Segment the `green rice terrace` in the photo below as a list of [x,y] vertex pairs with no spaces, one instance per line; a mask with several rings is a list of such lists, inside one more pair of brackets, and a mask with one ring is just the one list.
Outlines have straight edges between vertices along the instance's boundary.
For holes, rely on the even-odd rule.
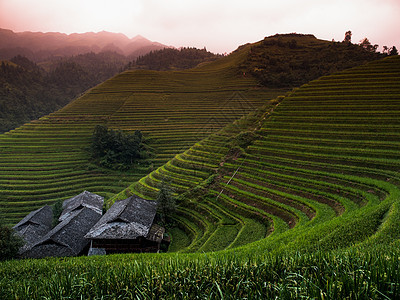
[[[117,299],[243,299],[399,299],[400,292],[400,56],[389,57],[319,78],[289,92],[257,88],[251,78],[231,74],[230,60],[239,59],[240,51],[234,55],[196,69],[179,72],[126,72],[95,88],[60,111],[0,137],[1,165],[0,185],[1,210],[12,224],[34,208],[85,189],[108,196],[108,203],[136,194],[147,199],[156,199],[160,182],[167,181],[177,197],[179,206],[174,218],[177,227],[171,229],[172,243],[167,254],[137,254],[57,259],[10,261],[0,264],[0,298],[9,299],[41,298],[48,299]],[[128,130],[141,129],[152,139],[157,154],[152,171],[146,166],[129,174],[98,170],[88,165],[84,150],[93,127],[99,122]],[[228,99],[232,106],[219,115],[221,104]],[[188,84],[188,73],[194,79]]]
[[156,197],[158,184],[164,179],[168,180],[182,201],[176,219],[180,227],[176,232],[188,244],[176,250],[182,252],[203,252],[235,248],[268,237],[262,244],[269,251],[296,245],[299,240],[311,238],[310,232],[317,231],[312,237],[316,242],[311,247],[324,248],[349,246],[371,236],[375,239],[382,238],[380,230],[393,213],[393,203],[399,195],[400,145],[399,97],[400,93],[400,61],[397,57],[384,60],[318,79],[283,97],[271,102],[255,112],[239,120],[200,142],[132,185],[116,198],[122,198],[131,193],[151,199]]
[[[281,89],[258,88],[255,79],[237,74],[233,67],[246,53],[248,49],[243,50],[210,65],[188,71],[162,72],[140,70],[136,71],[127,71],[94,88],[62,109],[39,120],[31,122],[0,136],[0,212],[9,224],[15,224],[29,212],[41,206],[54,203],[58,199],[66,199],[86,189],[108,198],[144,176],[152,169],[161,166],[175,155],[183,151],[206,136],[263,104],[266,99],[271,99],[282,93]],[[145,134],[156,154],[155,158],[138,166],[129,172],[118,172],[102,169],[90,163],[88,150],[93,129],[98,124],[105,124],[110,127],[129,131],[140,130]]]

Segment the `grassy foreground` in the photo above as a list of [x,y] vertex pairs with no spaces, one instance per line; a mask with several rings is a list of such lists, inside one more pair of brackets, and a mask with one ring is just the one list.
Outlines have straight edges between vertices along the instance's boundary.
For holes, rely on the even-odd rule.
[[227,254],[160,255],[118,255],[103,257],[38,260],[29,260],[22,262],[9,261],[0,265],[0,299],[181,299],[298,299],[302,298],[323,299],[394,299],[400,297],[399,243],[392,247],[378,248],[368,251],[356,250],[333,252],[296,253],[275,255],[255,252],[254,255],[245,256],[233,253]]

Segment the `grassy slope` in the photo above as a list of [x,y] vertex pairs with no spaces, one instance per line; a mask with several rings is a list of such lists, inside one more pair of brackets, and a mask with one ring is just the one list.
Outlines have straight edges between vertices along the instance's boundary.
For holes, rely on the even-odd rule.
[[[221,150],[222,163],[208,161],[206,150],[199,155],[186,154],[186,161],[192,159],[191,168],[170,164],[169,168],[182,172],[205,172],[217,174],[214,184],[209,186],[211,197],[225,187],[217,202],[209,198],[197,203],[196,192],[186,193],[185,200],[194,199],[181,209],[197,206],[190,211],[191,217],[183,217],[182,223],[193,226],[194,235],[200,234],[189,247],[201,249],[217,235],[212,225],[231,226],[237,224],[253,211],[262,221],[262,213],[272,221],[274,231],[268,238],[231,250],[206,254],[125,255],[105,257],[39,260],[2,263],[0,284],[6,297],[72,296],[99,297],[107,294],[111,297],[212,298],[275,298],[290,299],[306,297],[321,299],[341,299],[347,297],[353,299],[394,299],[400,296],[399,232],[400,224],[399,128],[398,117],[400,106],[400,57],[393,57],[319,79],[306,85],[289,95],[273,108],[266,106],[255,114],[239,121],[189,149],[187,153],[206,143],[210,149],[224,137],[229,140],[227,145],[241,144],[245,149],[230,154]],[[238,135],[242,129],[254,131],[251,145],[242,142]],[[231,175],[233,170],[238,170],[228,187],[223,184]],[[33,273],[42,274],[37,280],[21,274]],[[142,188],[142,192],[151,194],[151,189]],[[197,232],[196,228],[208,229]]]
[[[335,75],[325,77],[304,86],[280,103],[268,121],[264,123],[252,145],[247,148],[245,156],[226,168],[233,170],[238,164],[242,165],[231,185],[240,188],[231,190],[228,196],[236,195],[236,199],[241,196],[237,190],[251,192],[252,197],[270,202],[275,199],[275,205],[293,213],[294,219],[288,218],[289,222],[297,222],[295,229],[287,231],[280,235],[273,234],[267,241],[258,243],[261,251],[306,250],[344,248],[356,244],[372,246],[377,242],[386,244],[397,243],[399,238],[396,214],[398,210],[400,176],[399,125],[398,119],[400,106],[400,57],[395,57],[376,62]],[[281,217],[273,209],[274,218]],[[272,196],[279,193],[280,198]],[[242,203],[247,200],[241,197]],[[307,208],[315,212],[311,214]]]
[[[178,225],[193,242],[179,251],[187,252],[210,251],[233,248],[260,239],[271,233],[270,239],[259,244],[271,251],[288,246],[330,248],[348,246],[355,242],[362,241],[378,232],[385,216],[393,209],[393,203],[398,195],[400,157],[399,148],[399,59],[395,57],[333,75],[324,77],[305,85],[279,102],[272,101],[254,113],[236,122],[192,147],[129,187],[129,192],[152,198],[156,197],[158,183],[162,180],[168,180],[181,200],[176,219]],[[347,222],[351,223],[354,232],[348,232]],[[313,230],[319,233],[309,236]],[[124,198],[124,193],[116,198]]]
[[[237,75],[232,68],[245,57],[248,50],[246,47],[240,51],[215,63],[192,70],[177,72],[127,71],[94,88],[62,109],[38,120],[27,124],[0,136],[0,212],[9,224],[15,223],[32,210],[46,204],[52,204],[58,199],[65,199],[86,190],[108,197],[122,190],[146,174],[153,168],[162,165],[175,155],[201,139],[264,103],[265,99],[269,99],[279,94],[282,90],[262,89],[253,89],[258,85],[253,79]],[[133,171],[122,173],[101,169],[90,164],[87,150],[94,125],[106,123],[111,127],[127,130],[142,130],[151,139],[151,145],[156,149],[157,155],[152,163],[139,166]]]

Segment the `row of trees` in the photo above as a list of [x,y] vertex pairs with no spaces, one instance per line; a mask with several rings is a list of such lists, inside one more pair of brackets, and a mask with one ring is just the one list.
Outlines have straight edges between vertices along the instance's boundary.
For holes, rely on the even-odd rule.
[[262,43],[258,43],[251,47],[249,54],[243,62],[238,67],[239,74],[246,76],[249,74],[258,79],[261,85],[271,87],[278,87],[291,88],[296,87],[322,76],[359,65],[373,60],[380,59],[386,55],[372,50],[375,49],[363,45],[356,45],[349,42],[330,42],[317,40],[313,35],[290,34],[286,35],[278,35],[265,38]]
[[[372,45],[368,38],[364,38],[364,39],[360,41],[359,45],[366,50],[372,52],[376,52],[379,46],[380,45],[376,44]],[[394,46],[390,47],[386,46],[383,46],[383,49],[382,53],[392,56],[393,55],[398,55],[398,51],[396,47]],[[347,43],[351,43],[352,33],[351,31],[347,31],[346,30],[345,35],[343,42]]]
[[143,56],[139,56],[136,61],[133,65],[137,68],[166,71],[167,70],[175,70],[192,68],[203,62],[214,60],[222,56],[211,53],[205,49],[207,48],[202,49],[192,48],[183,48],[179,49],[171,48],[165,48],[161,50],[152,51],[147,54]]

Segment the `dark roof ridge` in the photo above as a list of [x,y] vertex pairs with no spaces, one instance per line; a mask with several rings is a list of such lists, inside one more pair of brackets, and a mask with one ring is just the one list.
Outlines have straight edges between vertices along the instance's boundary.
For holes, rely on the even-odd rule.
[[67,226],[70,221],[78,215],[80,215],[78,214],[84,210],[83,209],[75,211],[71,214],[65,219],[57,225],[39,240],[35,243],[34,243],[29,247],[32,248],[42,244],[49,239],[52,240],[52,236],[53,236],[64,227]]
[[44,236],[33,243],[30,247],[23,249],[22,256],[31,257],[37,258],[49,256],[75,256],[81,253],[88,243],[84,236],[95,223],[101,218],[101,214],[87,207],[81,209],[73,212],[59,224]]
[[62,221],[67,218],[71,213],[84,207],[91,209],[96,212],[102,214],[102,209],[104,202],[104,198],[99,195],[90,192],[86,190],[81,193],[71,198],[67,199],[63,203],[63,210],[59,218],[59,221]]
[[18,230],[18,227],[20,227],[30,222],[30,223],[38,225],[39,225],[43,224],[33,218],[38,217],[38,214],[42,212],[44,210],[49,210],[49,208],[52,212],[52,210],[51,206],[47,205],[44,206],[36,210],[31,212],[26,216],[19,222],[15,225],[14,224],[13,229]]
[[[130,221],[126,219],[128,218],[123,217],[122,214],[127,211],[128,205],[129,207],[130,199],[133,197],[131,196],[126,199],[119,201],[121,205],[123,203],[122,211],[121,209],[112,220],[113,221],[117,220],[118,219],[125,220],[123,221],[128,222]],[[124,203],[125,202],[127,203]]]
[[57,245],[63,246],[72,249],[70,250],[74,250],[67,244],[62,242],[63,241],[58,241],[52,238],[48,239],[47,239],[40,242],[34,245],[37,246],[41,245],[46,244],[50,241]]
[[85,238],[92,239],[134,239],[140,236],[146,237],[147,236],[152,225],[157,211],[157,202],[152,200],[147,200],[135,195],[133,195],[123,200],[116,201],[97,223],[95,224],[85,236]]

